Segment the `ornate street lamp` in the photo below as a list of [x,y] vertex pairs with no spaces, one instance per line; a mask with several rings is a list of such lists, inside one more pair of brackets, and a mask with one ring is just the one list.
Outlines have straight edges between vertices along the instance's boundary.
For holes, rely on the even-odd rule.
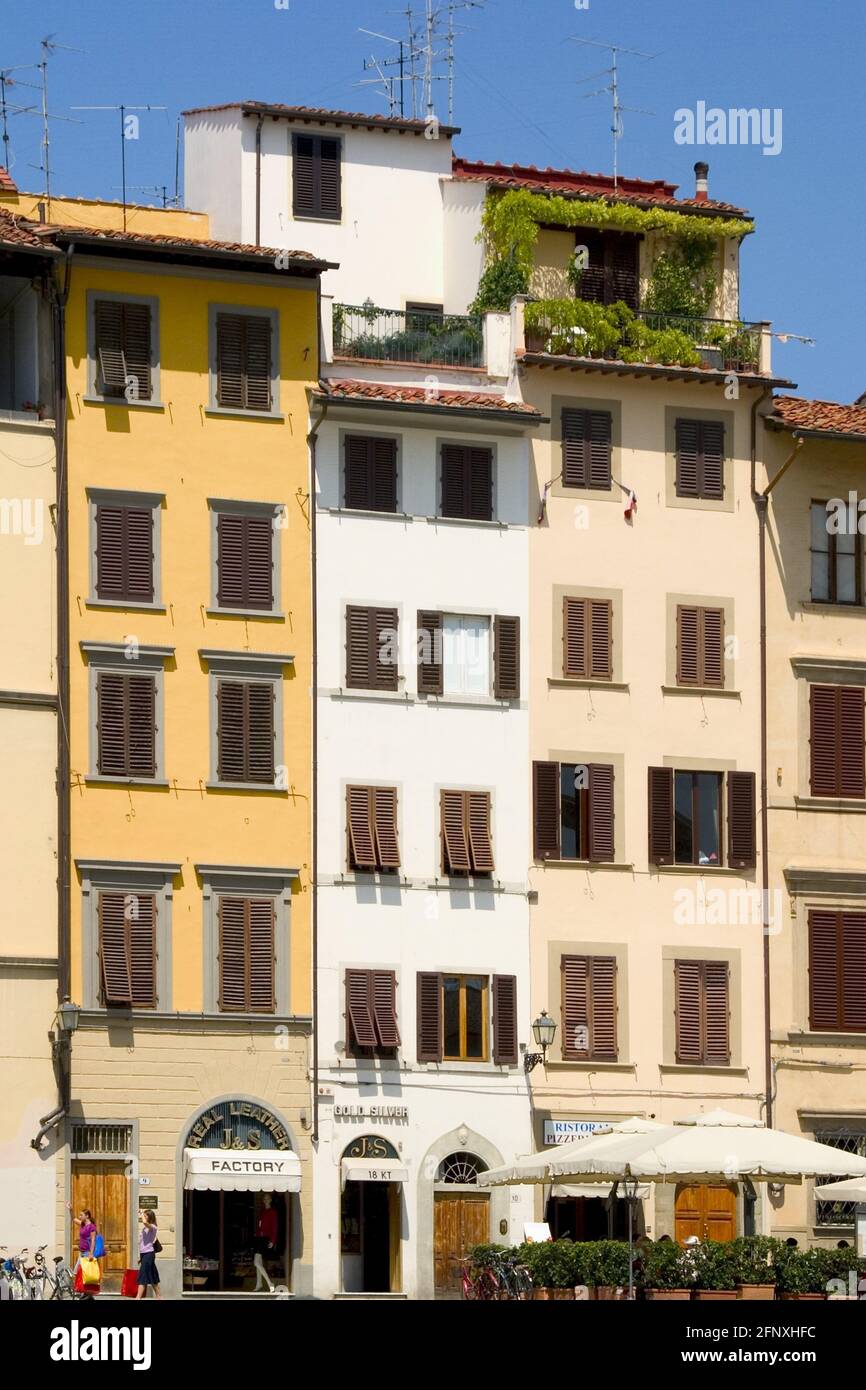
[[539,1064],[544,1064],[547,1050],[553,1042],[557,1026],[556,1022],[549,1017],[546,1010],[542,1010],[541,1014],[531,1025],[534,1038],[536,1045],[541,1048],[541,1052],[527,1052],[524,1056],[525,1073],[529,1073]]

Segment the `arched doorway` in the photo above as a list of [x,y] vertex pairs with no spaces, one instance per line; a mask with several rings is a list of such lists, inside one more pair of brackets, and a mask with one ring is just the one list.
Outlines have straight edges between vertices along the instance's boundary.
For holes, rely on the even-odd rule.
[[676,1191],[675,1208],[675,1238],[681,1245],[688,1237],[696,1237],[701,1240],[729,1241],[736,1237],[737,1188],[728,1184],[679,1184]]
[[453,1151],[440,1161],[434,1181],[434,1275],[435,1295],[440,1298],[459,1297],[461,1286],[461,1262],[472,1247],[490,1240],[490,1194],[479,1189],[477,1184],[478,1174],[487,1170],[487,1163],[469,1150]]
[[341,1206],[340,1213],[342,1290],[348,1293],[377,1293],[400,1292],[402,1285],[400,1250],[402,1219],[402,1187],[408,1176],[396,1149],[391,1142],[377,1135],[361,1135],[351,1141],[341,1156]]

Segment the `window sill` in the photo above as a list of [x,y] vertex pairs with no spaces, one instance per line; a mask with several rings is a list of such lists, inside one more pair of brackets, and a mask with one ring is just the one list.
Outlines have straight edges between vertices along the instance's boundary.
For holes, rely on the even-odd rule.
[[119,407],[125,409],[143,409],[165,411],[166,407],[165,403],[157,400],[129,400],[119,397],[103,397],[96,395],[86,395],[81,398],[85,404],[107,407]]
[[682,1074],[698,1072],[703,1074],[722,1075],[731,1075],[743,1077],[748,1077],[750,1069],[741,1066],[697,1063],[659,1063],[659,1074]]
[[287,417],[282,413],[269,411],[247,410],[240,408],[227,408],[212,406],[204,407],[204,414],[209,417],[246,418],[284,422]]
[[571,859],[550,859],[534,860],[535,867],[592,871],[599,870],[633,872],[635,867],[633,863],[621,861],[598,861]]
[[739,690],[717,687],[674,685],[662,684],[661,689],[664,695],[673,695],[730,698],[740,700],[742,695]]
[[750,869],[740,869],[725,865],[678,864],[662,865],[650,863],[650,872],[665,874],[727,876],[745,878],[754,871],[754,866]]
[[806,1030],[798,1031],[790,1030],[781,1041],[797,1045],[803,1044],[818,1046],[844,1046],[866,1048],[866,1030],[861,1032],[837,1031],[820,1031]]
[[236,791],[251,792],[288,797],[288,789],[279,788],[268,783],[254,782],[233,782],[207,781],[204,788],[209,791]]
[[339,687],[328,691],[320,691],[319,693],[327,693],[333,700],[362,700],[396,702],[406,704],[412,703],[415,699],[410,693],[398,690],[379,690],[360,688]]
[[607,689],[619,691],[629,691],[630,687],[629,683],[598,678],[566,677],[547,677],[548,688],[564,689],[568,688]]
[[119,776],[111,776],[99,774],[87,774],[84,779],[85,785],[96,784],[128,787],[132,786],[145,788],[150,787],[162,789],[167,789],[172,784],[166,780],[158,778],[127,778]]
[[586,1071],[625,1072],[635,1072],[637,1064],[632,1062],[626,1062],[603,1060],[594,1060],[585,1058],[577,1059],[558,1059],[548,1059],[545,1070],[552,1071],[577,1070]]
[[295,222],[316,224],[321,223],[333,225],[341,225],[343,221],[342,214],[338,217],[310,214],[302,214],[293,212],[292,219]]
[[11,409],[0,409],[0,426],[9,425],[17,427],[23,425],[37,428],[53,433],[55,423],[53,417],[50,418],[46,416],[40,417],[36,411],[19,411]]
[[453,694],[441,695],[418,695],[418,702],[431,706],[508,709],[513,706],[519,704],[519,697],[500,698],[488,695]]
[[822,811],[842,811],[854,813],[866,813],[866,799],[856,798],[845,798],[802,796],[794,795],[793,802],[795,808],[800,809]]
[[476,519],[460,517],[454,517],[438,515],[434,517],[426,517],[428,524],[437,525],[441,524],[468,527],[477,527],[502,531],[510,529],[509,524],[495,519]]
[[281,611],[258,609],[212,608],[206,608],[206,617],[238,617],[285,621],[285,613]]
[[163,613],[167,612],[166,606],[155,602],[153,603],[120,600],[122,599],[103,600],[96,598],[89,598],[84,601],[87,608],[95,608]]
[[852,613],[856,616],[862,616],[866,610],[866,604],[860,603],[854,603],[834,602],[827,600],[818,601],[814,600],[802,600],[798,606],[801,611],[810,613],[823,614]]
[[326,507],[319,510],[338,517],[357,517],[373,519],[387,519],[400,522],[411,523],[415,521],[414,515],[404,512],[362,508],[334,507]]

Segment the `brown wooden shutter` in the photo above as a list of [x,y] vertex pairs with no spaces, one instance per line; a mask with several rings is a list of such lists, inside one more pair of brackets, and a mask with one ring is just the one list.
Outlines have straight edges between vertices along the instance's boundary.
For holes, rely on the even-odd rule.
[[513,1066],[517,1064],[518,1052],[517,987],[516,977],[508,975],[493,975],[493,1064]]
[[151,508],[99,503],[96,509],[96,546],[97,568],[96,593],[100,600],[141,603],[152,603],[154,596],[153,561],[153,514]]
[[297,217],[319,217],[329,220],[339,220],[341,216],[341,147],[338,138],[293,134],[293,214]]
[[809,969],[810,1027],[817,1031],[866,1032],[866,914],[855,912],[835,912],[827,910],[811,910],[809,914]]
[[116,892],[100,892],[98,903],[99,929],[99,949],[102,995],[104,1004],[132,1004],[133,997],[130,954],[128,949],[125,894]]
[[533,766],[533,802],[534,858],[542,860],[560,858],[560,768],[558,762],[534,761]]
[[274,784],[274,707],[275,695],[272,683],[245,682],[244,686],[245,706],[245,727],[246,780]]
[[416,1012],[417,1034],[417,1059],[420,1063],[442,1061],[442,977],[440,973],[422,972],[417,974],[417,997]]
[[589,628],[589,676],[594,679],[612,679],[612,603],[608,600],[591,600],[589,604],[590,621]]
[[340,141],[333,138],[319,137],[319,196],[318,215],[327,218],[337,220],[341,217],[341,184]]
[[617,1061],[618,1056],[617,1031],[616,957],[590,957],[590,1055],[597,1060]]
[[244,315],[245,355],[245,408],[266,412],[271,410],[271,315]]
[[864,756],[866,745],[866,729],[864,725],[864,688],[856,686],[830,686],[812,685],[810,689],[810,753],[811,775],[810,782],[812,795],[863,798],[866,794]]
[[395,512],[397,508],[397,440],[364,436],[347,436],[344,445],[344,505],[349,509],[372,510],[383,512]]
[[398,610],[393,608],[369,608],[350,605],[346,608],[346,687],[382,690],[397,690],[399,685],[399,670],[396,651],[398,624]]
[[494,697],[502,699],[518,699],[520,694],[520,617],[509,617],[496,615],[494,619]]
[[400,860],[397,821],[397,788],[372,788],[371,792],[373,807],[373,825],[378,866],[383,869],[399,868]]
[[563,1056],[567,1059],[617,1060],[616,957],[563,956],[561,960],[563,1038]]
[[699,650],[699,617],[700,611],[697,607],[678,605],[677,610],[677,684],[699,686],[700,655]]
[[218,781],[245,781],[245,741],[244,686],[241,682],[222,680],[218,682],[217,693],[218,724],[217,733],[218,755]]
[[562,479],[563,486],[607,490],[611,488],[612,415],[608,412],[565,408],[562,413],[563,466]]
[[700,608],[700,649],[701,661],[700,678],[702,686],[724,688],[724,610],[717,608]]
[[103,395],[127,398],[131,400],[150,400],[152,393],[151,370],[151,310],[149,304],[112,300],[97,300],[95,306],[95,346]]
[[419,611],[417,621],[418,643],[418,663],[417,672],[418,694],[441,695],[444,690],[443,649],[443,618],[441,612],[427,611]]
[[589,958],[581,956],[563,956],[561,960],[562,1054],[565,1060],[589,1057],[591,1038],[589,1007]]
[[471,871],[469,840],[466,822],[464,793],[460,791],[442,790],[440,794],[440,817],[443,846],[443,874],[468,875]]
[[564,677],[585,678],[589,675],[587,659],[587,600],[566,596],[563,600],[563,673]]
[[677,1063],[692,1063],[699,1064],[703,1061],[702,1042],[702,962],[689,960],[683,961],[677,960],[675,964],[676,1058]]
[[866,914],[859,912],[841,912],[842,1027],[847,1031],[866,1032]]
[[272,556],[273,524],[270,516],[251,516],[220,513],[217,520],[217,602],[220,607],[269,610],[273,607]]
[[703,1059],[706,1065],[727,1066],[730,1062],[729,1021],[729,974],[727,961],[703,961],[703,986],[704,1032]]
[[374,869],[378,866],[374,843],[370,789],[366,787],[350,786],[347,790],[347,829],[349,849],[349,869]]
[[607,291],[606,298],[608,303],[623,302],[632,310],[636,310],[638,306],[639,272],[638,267],[638,239],[634,234],[626,233],[606,232],[605,237],[605,248]]
[[756,863],[756,781],[754,772],[728,771],[727,779],[728,866],[734,868],[753,868]]
[[676,492],[678,496],[695,497],[699,496],[699,453],[700,449],[699,426],[698,421],[687,419],[677,419],[675,428],[676,438]]
[[275,1012],[275,949],[274,904],[270,898],[252,898],[245,900],[246,951],[248,960],[248,978],[249,982],[248,1007],[253,1012]]
[[153,894],[127,895],[127,924],[132,992],[132,1002],[135,1007],[154,1008],[157,1002],[156,983],[156,900]]
[[394,971],[377,970],[372,972],[372,1003],[373,1017],[379,1044],[382,1049],[389,1050],[397,1048],[400,1044],[400,1036],[398,1027],[396,997],[396,976]]
[[676,493],[680,496],[721,500],[724,496],[724,424],[719,421],[701,421],[690,419],[677,419],[676,424]]
[[101,775],[125,778],[153,778],[156,772],[155,759],[156,734],[155,723],[155,677],[148,675],[134,675],[117,672],[99,672],[97,676],[97,714],[98,770]]
[[217,340],[216,348],[217,366],[217,402],[220,407],[244,409],[244,340],[242,315],[218,313],[216,326]]
[[450,444],[443,444],[441,450],[441,512],[442,516],[478,520],[492,520],[493,455],[490,449]]
[[614,813],[614,766],[605,764],[589,764],[588,824],[588,856],[591,861],[602,862],[613,862],[615,858]]
[[662,767],[649,767],[648,772],[648,816],[649,862],[659,865],[674,863],[674,832],[673,769]]
[[266,411],[271,410],[271,321],[269,315],[248,315],[218,312],[216,322],[217,402],[220,407],[230,409]]
[[294,134],[293,139],[293,216],[314,216],[317,210],[316,203],[314,145],[312,136]]
[[702,496],[708,499],[722,500],[724,493],[724,425],[719,421],[703,421],[700,426],[702,486],[701,490]]
[[491,800],[489,792],[471,792],[464,793],[465,816],[467,825],[471,858],[473,871],[477,874],[491,873],[495,868],[491,832]]
[[219,1006],[221,1011],[244,1011],[247,1006],[247,959],[244,902],[243,898],[222,896],[219,900]]
[[103,395],[123,396],[126,383],[126,366],[124,350],[124,326],[123,305],[120,301],[97,300],[94,307],[95,329],[95,346]]
[[358,1048],[376,1048],[378,1040],[373,1012],[373,983],[371,970],[346,970],[346,1002],[349,1025],[354,1045]]

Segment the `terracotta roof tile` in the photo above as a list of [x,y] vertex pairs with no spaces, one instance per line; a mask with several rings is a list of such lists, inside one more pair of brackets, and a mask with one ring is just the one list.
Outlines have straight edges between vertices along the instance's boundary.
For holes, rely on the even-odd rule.
[[766,418],[790,429],[850,435],[854,438],[866,439],[866,405],[852,405],[816,400],[810,400],[789,396],[774,397],[773,410]]
[[272,260],[287,256],[292,260],[313,264],[320,263],[318,258],[310,252],[199,238],[182,237],[174,235],[139,232],[129,230],[107,229],[56,224],[52,226],[53,233],[64,240],[74,237],[83,237],[113,242],[125,242],[169,248],[176,247],[183,250],[211,250]]
[[[414,131],[420,134],[426,130],[429,122],[424,118],[390,117],[379,113],[373,114],[323,108],[254,101],[246,101],[225,103],[188,109],[181,113],[186,116],[233,110],[245,112],[267,114],[305,121],[342,125],[362,126],[392,130]],[[439,127],[440,134],[449,135],[460,133],[458,128],[441,123]]]
[[426,386],[395,385],[352,379],[331,379],[322,383],[322,393],[335,400],[361,399],[396,404],[415,404],[475,410],[482,409],[499,411],[505,414],[535,417],[540,413],[532,406],[522,401],[506,401],[503,397],[489,393],[470,392],[453,389],[432,390]]
[[51,244],[51,229],[44,225],[26,218],[0,207],[0,244],[7,244],[31,247],[47,247],[49,253],[55,250]]
[[0,166],[0,191],[15,193],[18,191],[16,186],[8,171],[5,167]]
[[611,201],[668,208],[672,210],[704,212],[734,217],[748,216],[744,210],[731,204],[709,200],[675,198],[677,185],[658,180],[619,178],[615,188],[613,177],[605,174],[549,168],[540,170],[534,166],[508,165],[471,161],[455,156],[452,165],[452,175],[457,180],[483,182],[492,186],[507,189],[527,188],[533,191],[582,198],[604,198]]

